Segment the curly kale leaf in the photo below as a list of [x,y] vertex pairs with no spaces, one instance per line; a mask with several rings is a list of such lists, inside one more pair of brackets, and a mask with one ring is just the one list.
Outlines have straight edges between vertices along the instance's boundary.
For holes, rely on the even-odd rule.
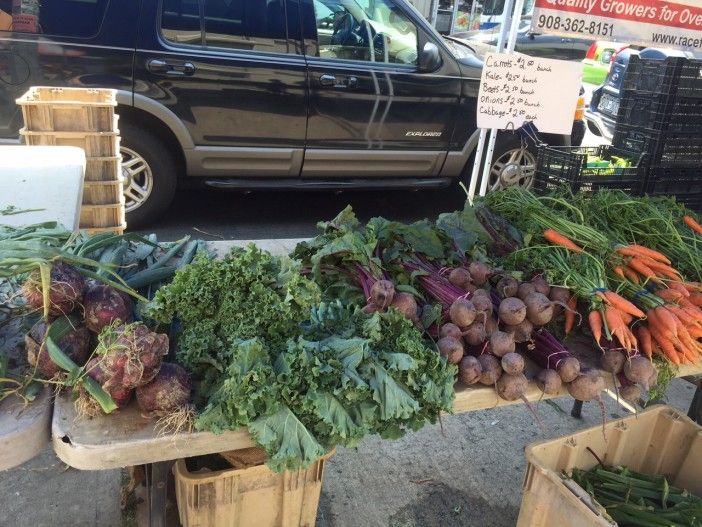
[[235,249],[220,261],[199,257],[190,265],[178,271],[172,282],[158,290],[149,308],[149,316],[164,323],[177,318],[182,329],[177,356],[179,361],[195,372],[201,373],[211,367],[213,361],[223,364],[230,362],[227,355],[237,340],[258,337],[263,339],[270,348],[282,347],[289,336],[299,333],[299,324],[307,318],[311,307],[319,301],[320,295],[318,286],[300,274],[298,265],[285,257],[275,257],[251,245],[244,249]]

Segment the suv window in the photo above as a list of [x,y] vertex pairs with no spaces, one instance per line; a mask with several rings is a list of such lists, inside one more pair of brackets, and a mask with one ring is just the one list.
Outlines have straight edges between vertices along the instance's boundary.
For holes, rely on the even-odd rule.
[[392,0],[313,0],[320,57],[327,58],[381,62],[416,66],[418,53],[417,27],[399,8]]
[[286,27],[284,0],[163,0],[161,23],[163,37],[174,43],[211,47],[287,53],[288,47]]
[[0,30],[9,29],[15,32],[28,33],[36,33],[53,36],[80,37],[91,37],[97,34],[102,22],[109,0],[43,0],[40,5],[39,0],[20,1],[16,0],[0,0],[0,20],[7,20],[11,15],[11,23],[9,28],[2,26]]

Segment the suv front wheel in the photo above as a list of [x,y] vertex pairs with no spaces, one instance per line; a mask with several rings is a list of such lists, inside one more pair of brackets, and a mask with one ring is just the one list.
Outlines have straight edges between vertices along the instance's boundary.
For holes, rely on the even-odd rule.
[[518,186],[529,190],[533,186],[536,170],[536,150],[531,142],[526,142],[526,148],[523,147],[521,138],[513,134],[502,134],[497,137],[488,180],[488,190],[496,190],[512,186]]
[[127,226],[132,229],[148,224],[162,215],[171,203],[175,193],[177,178],[177,169],[173,157],[161,140],[151,132],[127,122],[120,123],[122,168]]

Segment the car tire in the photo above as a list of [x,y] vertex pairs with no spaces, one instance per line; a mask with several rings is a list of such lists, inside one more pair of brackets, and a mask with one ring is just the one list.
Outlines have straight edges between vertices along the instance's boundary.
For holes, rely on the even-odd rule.
[[518,186],[529,190],[533,185],[536,172],[537,149],[532,141],[528,140],[523,144],[520,135],[509,133],[498,134],[495,146],[488,181],[488,190],[496,190],[512,186]]
[[143,226],[156,220],[162,215],[172,202],[177,184],[177,167],[173,156],[163,142],[156,135],[140,126],[127,122],[120,122],[121,141],[120,152],[122,156],[122,175],[123,179],[127,226],[131,229]]

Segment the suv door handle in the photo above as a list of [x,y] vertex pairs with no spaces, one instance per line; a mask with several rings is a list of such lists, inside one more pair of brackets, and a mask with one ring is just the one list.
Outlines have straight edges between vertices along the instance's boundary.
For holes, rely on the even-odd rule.
[[163,59],[153,59],[147,62],[147,69],[151,72],[165,74],[171,76],[189,76],[194,74],[197,68],[190,62],[186,62],[179,64],[172,64]]
[[319,77],[319,81],[320,85],[325,86],[334,86],[336,83],[336,78],[334,75],[328,74],[323,74]]

